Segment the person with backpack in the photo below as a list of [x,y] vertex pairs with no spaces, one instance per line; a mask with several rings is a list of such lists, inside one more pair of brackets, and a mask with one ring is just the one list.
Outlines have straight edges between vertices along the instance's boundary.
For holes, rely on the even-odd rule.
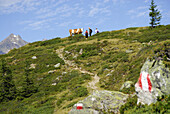
[[92,32],[92,28],[91,30],[89,26],[89,36],[91,36]]
[[86,29],[85,33],[85,37],[88,38],[88,31]]
[[99,31],[96,27],[95,33],[99,33]]

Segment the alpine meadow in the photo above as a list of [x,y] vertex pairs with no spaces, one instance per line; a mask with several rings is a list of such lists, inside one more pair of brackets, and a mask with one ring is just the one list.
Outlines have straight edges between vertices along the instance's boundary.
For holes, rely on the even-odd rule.
[[[141,1],[123,0],[73,0],[17,0],[0,0],[0,19],[1,27],[0,36],[2,37],[8,34],[9,36],[0,42],[0,114],[170,114],[170,32],[169,15],[170,11],[167,0],[145,0]],[[30,40],[32,42],[27,42],[20,37],[24,36],[26,40]],[[17,32],[22,35],[15,35]]]

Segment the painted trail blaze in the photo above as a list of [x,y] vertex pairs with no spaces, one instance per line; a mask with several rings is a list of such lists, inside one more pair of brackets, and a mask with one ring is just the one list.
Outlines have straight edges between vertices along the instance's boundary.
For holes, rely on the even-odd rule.
[[77,105],[77,109],[79,110],[83,109],[83,104],[79,103]]
[[150,75],[146,72],[142,72],[140,75],[139,80],[139,85],[141,88],[142,89],[145,91],[147,91],[151,92],[152,86],[149,76]]

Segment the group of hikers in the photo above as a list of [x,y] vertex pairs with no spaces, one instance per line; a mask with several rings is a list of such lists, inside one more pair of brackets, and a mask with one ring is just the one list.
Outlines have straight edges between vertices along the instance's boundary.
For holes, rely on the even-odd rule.
[[[87,29],[85,32],[85,37],[88,38],[88,36],[91,36],[93,31],[92,30],[89,26],[89,33]],[[95,33],[99,33],[99,31],[96,27]]]

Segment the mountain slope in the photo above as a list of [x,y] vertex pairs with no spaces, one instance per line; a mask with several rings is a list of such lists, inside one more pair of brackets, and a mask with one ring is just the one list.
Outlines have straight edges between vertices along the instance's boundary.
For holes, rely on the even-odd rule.
[[23,46],[27,44],[29,42],[24,41],[19,35],[10,34],[7,38],[0,42],[0,54],[4,54],[9,52],[10,50],[14,48],[18,48]]
[[[9,53],[4,55],[0,55],[0,59],[5,58],[9,66],[12,71],[14,81],[17,89],[19,89],[22,87],[23,77],[25,74],[25,61],[30,65],[29,76],[34,82],[36,87],[38,87],[38,92],[33,94],[30,98],[25,98],[21,101],[19,100],[15,100],[8,102],[0,104],[0,111],[3,113],[9,112],[7,113],[47,113],[45,114],[53,113],[60,114],[64,113],[68,113],[74,104],[83,99],[92,93],[94,89],[101,90],[115,90],[119,91],[123,83],[128,80],[136,83],[139,76],[140,70],[143,64],[148,57],[150,58],[156,56],[157,52],[163,52],[160,50],[169,49],[170,47],[170,25],[166,25],[168,26],[163,26],[153,29],[148,28],[150,27],[129,28],[121,30],[104,32],[94,35],[86,40],[83,35],[78,35],[61,39],[59,38],[55,38],[51,40],[35,42],[22,47],[19,49],[12,49]],[[166,56],[164,61],[168,68],[170,63],[166,58],[169,56]],[[132,93],[135,91],[133,89],[129,91]],[[95,77],[96,75],[99,77],[99,79]],[[126,93],[128,91],[122,91]],[[90,74],[97,74],[93,75]]]

